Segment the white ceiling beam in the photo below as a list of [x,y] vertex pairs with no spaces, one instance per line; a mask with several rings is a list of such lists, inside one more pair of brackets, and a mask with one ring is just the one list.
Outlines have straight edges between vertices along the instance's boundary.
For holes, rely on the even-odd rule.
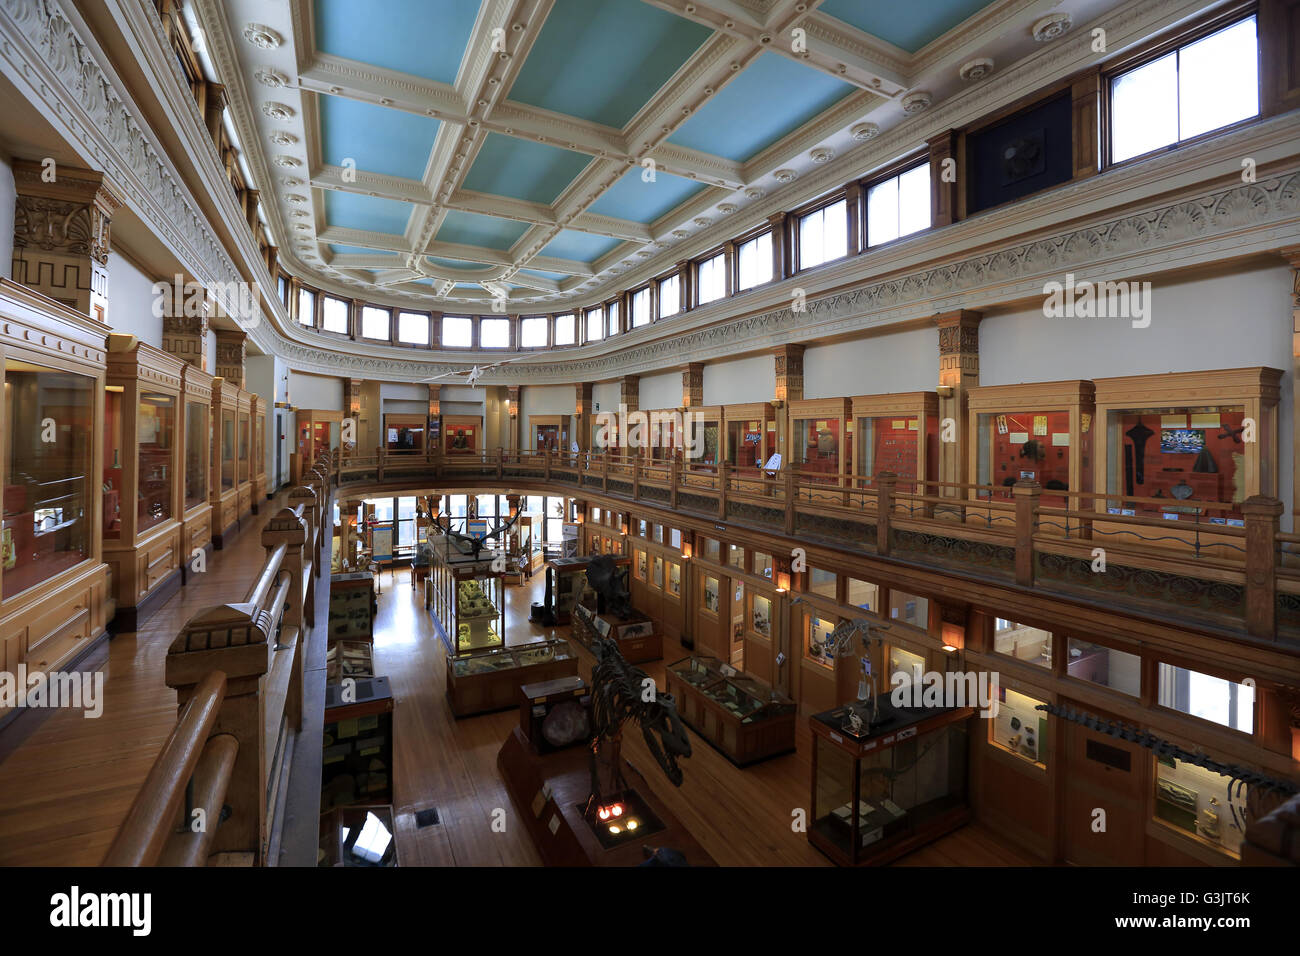
[[432,205],[434,200],[422,182],[326,164],[311,173],[310,184],[316,187],[379,197],[403,202]]

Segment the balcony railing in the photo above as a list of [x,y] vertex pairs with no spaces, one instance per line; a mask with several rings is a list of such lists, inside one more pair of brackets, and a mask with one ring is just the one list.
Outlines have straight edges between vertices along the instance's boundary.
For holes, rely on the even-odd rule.
[[828,476],[791,467],[774,470],[615,453],[498,451],[479,454],[391,453],[379,448],[373,456],[343,458],[338,475],[339,486],[398,483],[413,488],[479,481],[540,482],[576,497],[591,493],[769,533],[1004,584],[1124,605],[1271,640],[1283,632],[1300,636],[1300,535],[1280,532],[1281,501],[1257,495],[1239,506],[1243,527],[1211,522],[1235,506],[1216,502],[1180,501],[1188,511],[1178,520],[1113,512],[1169,502],[1104,492],[1046,491],[1036,483],[1020,482],[1011,487],[904,479],[893,474]]

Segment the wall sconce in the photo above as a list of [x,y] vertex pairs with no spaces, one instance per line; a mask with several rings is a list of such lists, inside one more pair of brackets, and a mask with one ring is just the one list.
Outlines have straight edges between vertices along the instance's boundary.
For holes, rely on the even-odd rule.
[[683,541],[681,548],[681,555],[684,560],[689,560],[693,553],[691,541]]
[[789,572],[778,571],[776,574],[776,588],[778,592],[784,593],[789,591],[791,586],[791,578]]
[[508,400],[508,411],[509,417],[513,419],[518,417],[518,402],[515,400]]
[[950,385],[938,385],[935,390],[939,396],[943,398],[951,398],[954,393],[954,388]]
[[949,654],[964,649],[964,627],[959,624],[943,622],[941,632],[941,637],[943,644],[943,650]]

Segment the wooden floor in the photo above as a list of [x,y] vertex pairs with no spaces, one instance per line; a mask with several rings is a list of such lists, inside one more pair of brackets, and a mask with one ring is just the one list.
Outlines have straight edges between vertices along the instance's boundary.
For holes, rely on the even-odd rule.
[[[205,573],[193,576],[135,633],[115,634],[108,644],[103,712],[98,719],[86,719],[80,711],[56,710],[0,764],[0,866],[97,866],[102,860],[176,719],[176,693],[163,682],[166,651],[181,627],[198,609],[242,598],[265,561],[259,533],[270,512],[271,503],[249,519],[224,551],[212,552]],[[34,715],[23,715],[15,725]]]
[[[69,711],[54,712],[0,764],[0,865],[98,865],[175,719],[175,694],[162,681],[166,650],[181,625],[198,609],[242,597],[263,559],[258,533],[265,512],[225,550],[212,555],[207,572],[182,589],[136,634],[115,635],[108,648],[104,714],[94,721]],[[455,720],[445,702],[445,650],[405,570],[384,574],[375,634],[377,672],[389,676],[394,697],[394,772],[399,854],[403,866],[541,865],[514,810],[496,769],[496,754],[518,715],[513,711]],[[675,789],[652,762],[638,733],[627,734],[623,752],[641,769],[658,796],[720,864],[736,866],[829,866],[829,862],[790,826],[795,809],[807,808],[809,796],[808,730],[803,727],[797,752],[741,770],[693,734],[694,754],[683,763],[685,782]],[[969,826],[903,859],[901,865],[1028,865],[1033,862],[977,826]],[[507,641],[513,645],[565,634],[528,623],[528,609],[543,584],[540,574],[529,587],[508,589]],[[666,640],[664,661],[642,666],[662,687],[664,664],[686,655],[679,645]],[[420,830],[415,826],[415,811],[435,807],[442,822]],[[581,672],[588,675],[591,658],[582,650]]]

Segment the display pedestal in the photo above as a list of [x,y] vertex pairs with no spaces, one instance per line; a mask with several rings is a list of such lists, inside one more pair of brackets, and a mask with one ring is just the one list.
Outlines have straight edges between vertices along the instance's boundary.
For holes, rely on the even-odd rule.
[[537,754],[519,727],[514,727],[498,755],[498,766],[512,800],[546,866],[637,866],[645,860],[643,846],[677,849],[693,866],[716,866],[712,857],[700,846],[671,812],[657,800],[642,775],[625,760],[623,771],[628,787],[636,793],[663,827],[641,839],[634,839],[612,849],[605,849],[582,815],[591,790],[588,750],[584,747],[574,747],[545,755]]

